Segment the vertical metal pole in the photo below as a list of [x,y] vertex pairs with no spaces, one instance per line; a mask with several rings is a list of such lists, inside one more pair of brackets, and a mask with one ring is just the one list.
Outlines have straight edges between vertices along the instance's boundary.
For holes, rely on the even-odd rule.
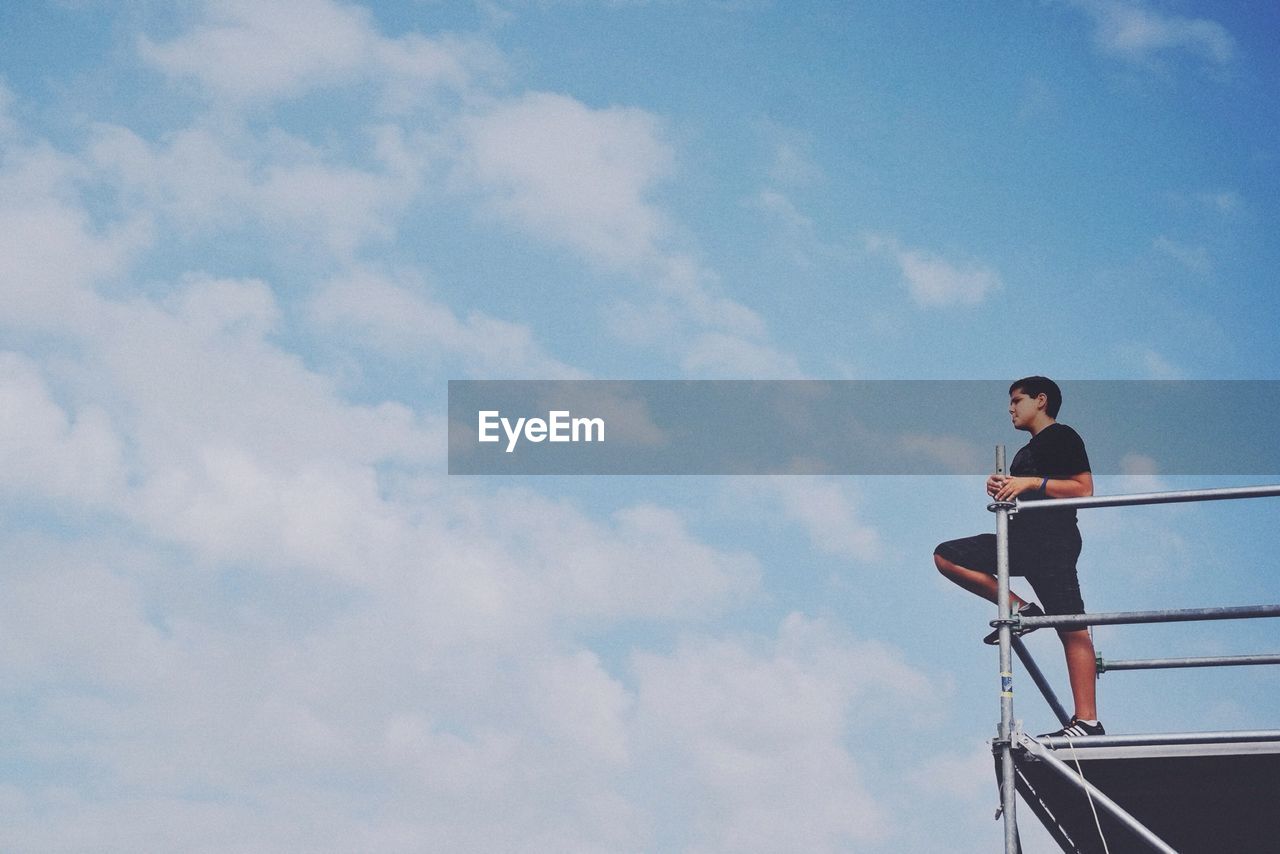
[[[1011,631],[1008,622],[1011,616],[1009,576],[1008,508],[996,507],[997,576],[998,588],[998,631],[1000,678],[1001,682],[999,738],[1001,749],[1002,783],[1001,790],[1001,804],[1004,826],[1004,854],[1018,854],[1019,849],[1016,819],[1016,785],[1012,743],[1013,723],[1013,701]],[[998,473],[1005,473],[1005,449],[1003,445],[996,445],[996,469]]]

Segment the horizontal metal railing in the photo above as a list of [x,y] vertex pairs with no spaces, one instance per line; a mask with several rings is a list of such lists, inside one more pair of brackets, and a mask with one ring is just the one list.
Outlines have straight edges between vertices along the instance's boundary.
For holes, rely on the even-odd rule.
[[1240,731],[1219,731],[1105,735],[1074,738],[1060,737],[1045,737],[1037,739],[1040,744],[1052,748],[1065,748],[1074,745],[1078,747],[1156,746],[1165,745],[1199,745],[1216,744],[1280,742],[1280,730],[1244,730]]
[[1015,500],[1012,512],[1055,509],[1074,509],[1179,503],[1201,501],[1241,499],[1280,496],[1280,485],[1265,485],[1265,486],[1155,492],[1024,501]]
[[1065,615],[1052,615],[1015,618],[1021,626],[1065,628],[1099,625],[1157,623],[1255,618],[1280,616],[1280,604],[1272,605],[1259,605],[1142,611]]
[[1233,666],[1273,665],[1280,664],[1280,655],[1240,655],[1236,656],[1165,658],[1157,659],[1113,660],[1097,659],[1097,672],[1100,674],[1111,671]]

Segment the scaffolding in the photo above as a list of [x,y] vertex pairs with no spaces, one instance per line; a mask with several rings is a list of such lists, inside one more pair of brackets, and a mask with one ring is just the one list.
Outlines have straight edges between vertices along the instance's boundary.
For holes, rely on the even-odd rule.
[[[990,623],[998,632],[1000,680],[1000,722],[992,746],[999,789],[1005,854],[1021,854],[1015,811],[1018,792],[1063,850],[1072,854],[1139,851],[1177,852],[1280,851],[1280,812],[1274,808],[1280,792],[1280,730],[1162,733],[1035,739],[1021,732],[1013,717],[1013,654],[1018,659],[1064,727],[1071,719],[1015,630],[1044,627],[1077,628],[1104,625],[1280,617],[1280,605],[1267,605],[1024,617],[1012,612],[1009,585],[1009,519],[1014,513],[1241,499],[1280,496],[1279,486],[1266,486],[1174,491],[1027,501],[994,501],[987,506],[996,516],[997,560],[997,619]],[[1280,664],[1280,654],[1105,661],[1099,655],[1096,672]],[[1005,472],[1004,445],[996,447],[997,472]]]

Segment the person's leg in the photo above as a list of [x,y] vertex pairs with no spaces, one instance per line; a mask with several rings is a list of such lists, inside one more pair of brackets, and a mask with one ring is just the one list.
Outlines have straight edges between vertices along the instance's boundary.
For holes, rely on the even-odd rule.
[[[935,564],[942,575],[963,588],[982,597],[995,604],[998,598],[998,580],[990,574],[961,566],[935,552]],[[1017,609],[1027,605],[1026,601],[1011,591],[1010,595],[1011,607]]]
[[[1048,615],[1081,614],[1085,612],[1076,566],[1081,547],[1078,534],[1056,542],[1048,542],[1041,546],[1043,554],[1050,559],[1042,564],[1046,571],[1027,577]],[[1084,720],[1097,720],[1096,687],[1096,655],[1088,629],[1059,629],[1058,633],[1062,642],[1075,708],[1075,717]]]
[[1084,720],[1097,720],[1096,695],[1096,655],[1090,635],[1087,629],[1059,630],[1059,636],[1063,644],[1075,708],[1075,717]]

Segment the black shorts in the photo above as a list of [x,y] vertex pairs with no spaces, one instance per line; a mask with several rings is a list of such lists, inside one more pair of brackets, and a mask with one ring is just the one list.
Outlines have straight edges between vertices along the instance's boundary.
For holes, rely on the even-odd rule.
[[[1085,612],[1079,585],[1076,565],[1081,549],[1079,532],[1050,539],[1020,536],[1011,530],[1009,548],[1010,575],[1025,577],[1039,598],[1041,605],[1047,615],[1078,614]],[[996,575],[996,535],[987,533],[942,543],[936,547],[934,553],[964,568]]]

